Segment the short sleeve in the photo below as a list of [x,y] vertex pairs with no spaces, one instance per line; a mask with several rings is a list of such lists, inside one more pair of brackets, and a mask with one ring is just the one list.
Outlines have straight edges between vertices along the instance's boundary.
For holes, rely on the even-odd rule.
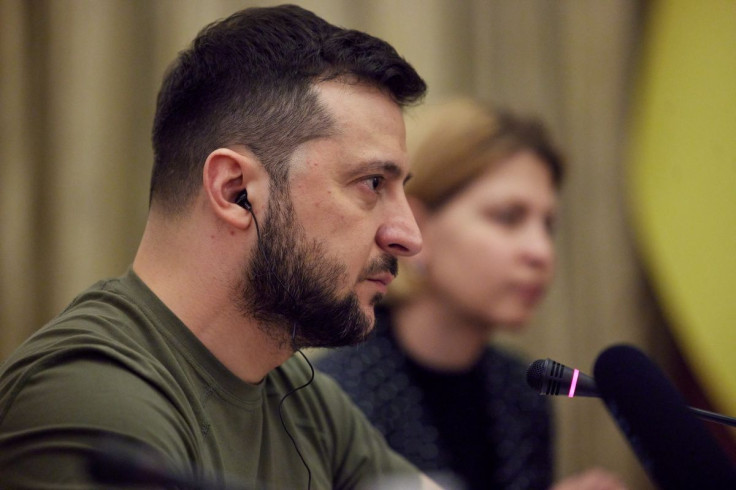
[[154,448],[171,459],[172,464],[180,466],[191,459],[195,436],[188,427],[186,416],[176,409],[176,404],[165,390],[127,369],[117,361],[99,354],[86,353],[75,358],[46,363],[24,371],[0,399],[0,488],[90,488],[98,486],[90,479],[88,467],[89,458],[99,443],[107,438],[120,437]]

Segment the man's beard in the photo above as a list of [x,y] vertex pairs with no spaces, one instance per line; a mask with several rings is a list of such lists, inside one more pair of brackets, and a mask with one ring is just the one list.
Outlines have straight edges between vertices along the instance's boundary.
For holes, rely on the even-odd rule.
[[[245,315],[253,317],[264,331],[280,342],[290,342],[294,350],[304,347],[336,347],[361,343],[372,330],[374,321],[362,311],[356,293],[351,291],[340,298],[337,291],[339,285],[345,283],[348,275],[346,266],[327,256],[323,243],[315,239],[308,240],[302,227],[298,225],[291,201],[286,192],[279,192],[271,198],[268,211],[259,239],[258,248],[253,251],[240,287],[241,309]],[[379,272],[387,271],[397,275],[397,258],[387,254],[372,262],[359,278],[359,281]],[[370,304],[375,305],[383,296],[376,293]]]

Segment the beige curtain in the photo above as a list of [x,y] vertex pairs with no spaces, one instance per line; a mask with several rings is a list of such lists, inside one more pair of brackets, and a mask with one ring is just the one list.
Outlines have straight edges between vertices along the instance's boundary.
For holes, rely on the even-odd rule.
[[[123,272],[132,259],[145,222],[151,155],[149,135],[156,92],[166,66],[203,25],[245,6],[275,2],[168,0],[0,0],[0,207],[0,356],[4,357],[27,336],[58,312],[75,294],[95,280]],[[671,353],[634,252],[624,207],[623,164],[626,140],[626,117],[643,13],[635,0],[315,0],[295,1],[335,23],[364,30],[390,41],[423,75],[430,85],[428,104],[455,93],[474,95],[516,110],[538,114],[548,122],[570,160],[570,171],[563,198],[563,220],[559,238],[560,262],[556,285],[537,320],[520,338],[505,339],[524,351],[530,359],[550,357],[588,371],[598,352],[614,342],[631,342],[666,360]],[[627,444],[598,400],[554,400],[558,418],[559,472],[561,476],[596,464],[618,471],[632,488],[651,488]]]

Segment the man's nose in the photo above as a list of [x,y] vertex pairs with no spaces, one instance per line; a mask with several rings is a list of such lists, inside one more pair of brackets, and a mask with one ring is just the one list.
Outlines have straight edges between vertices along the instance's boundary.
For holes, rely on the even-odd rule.
[[384,223],[378,228],[376,240],[379,246],[385,251],[395,256],[411,256],[416,254],[421,250],[422,244],[422,239],[420,231],[414,216],[408,203],[404,197],[400,203],[391,206],[387,213],[387,217]]

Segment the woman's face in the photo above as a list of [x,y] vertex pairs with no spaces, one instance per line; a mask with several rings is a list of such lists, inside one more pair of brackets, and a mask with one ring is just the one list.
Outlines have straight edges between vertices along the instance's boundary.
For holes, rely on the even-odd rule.
[[544,295],[553,276],[555,259],[552,234],[556,215],[557,195],[549,169],[535,153],[522,151],[506,159],[491,165],[485,173],[433,214],[428,216],[422,228],[425,246],[425,261],[429,286],[447,306],[470,321],[486,325],[521,325],[527,322]]

